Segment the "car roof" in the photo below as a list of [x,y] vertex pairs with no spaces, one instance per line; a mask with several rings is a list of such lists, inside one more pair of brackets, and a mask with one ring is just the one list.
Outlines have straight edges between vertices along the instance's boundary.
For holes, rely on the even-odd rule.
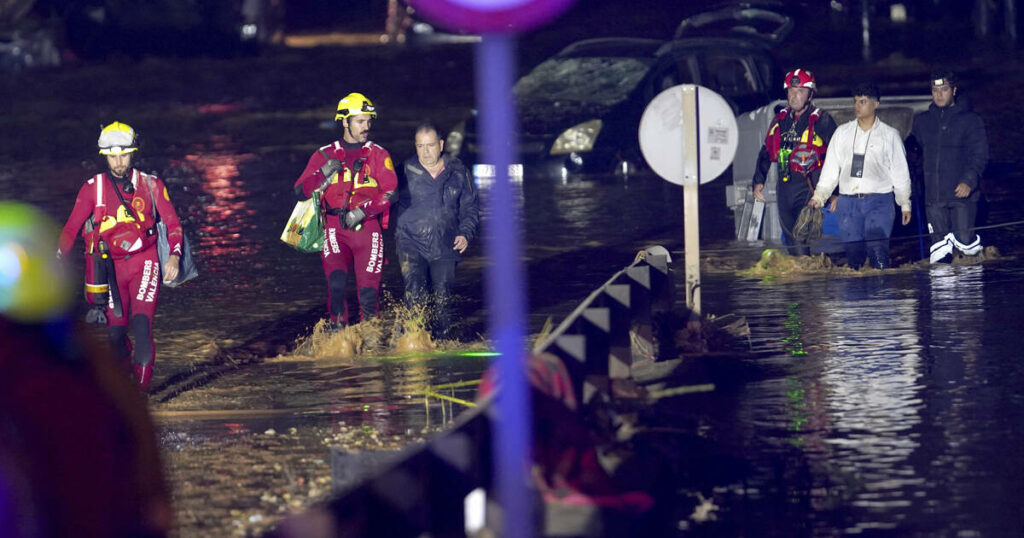
[[770,49],[762,40],[737,37],[701,37],[697,38],[689,38],[677,39],[665,42],[656,52],[655,56],[661,56],[671,53],[684,51],[688,49],[695,50],[740,50],[746,52],[762,53],[770,55]]
[[556,57],[620,57],[653,58],[655,54],[666,42],[662,40],[641,38],[595,38],[576,42],[566,47],[559,52]]
[[714,37],[684,38],[667,41],[654,39],[640,38],[613,37],[582,40],[571,44],[560,51],[555,57],[563,58],[582,57],[611,57],[656,58],[670,54],[708,50],[737,51],[770,54],[770,47],[762,40],[743,37]]
[[705,10],[683,19],[675,31],[674,38],[709,36],[740,36],[759,39],[772,46],[778,46],[792,33],[795,24],[791,8],[780,2],[768,0],[738,1],[718,3]]

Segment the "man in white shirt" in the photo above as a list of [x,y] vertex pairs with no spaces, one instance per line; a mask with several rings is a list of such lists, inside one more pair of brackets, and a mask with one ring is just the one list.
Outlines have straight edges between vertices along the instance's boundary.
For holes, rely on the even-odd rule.
[[880,94],[877,86],[866,84],[853,88],[855,119],[839,126],[830,142],[818,184],[809,205],[821,208],[838,184],[840,194],[837,209],[838,222],[849,266],[858,270],[868,257],[873,268],[884,269],[890,266],[889,241],[895,216],[894,200],[901,209],[903,226],[907,225],[911,217],[911,185],[903,142],[899,132],[876,117],[875,113],[880,101]]

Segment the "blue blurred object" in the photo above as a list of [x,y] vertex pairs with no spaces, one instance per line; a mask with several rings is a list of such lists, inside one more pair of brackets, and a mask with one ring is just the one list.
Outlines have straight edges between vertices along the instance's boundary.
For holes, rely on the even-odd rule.
[[476,52],[476,76],[483,156],[499,170],[489,197],[491,219],[494,224],[490,234],[484,234],[487,257],[492,261],[487,270],[486,283],[490,334],[500,355],[496,360],[500,387],[497,397],[499,427],[494,430],[496,480],[498,497],[503,513],[503,536],[511,538],[530,538],[535,530],[521,522],[534,521],[526,485],[532,434],[530,423],[532,414],[528,397],[524,348],[527,305],[522,257],[521,228],[509,178],[506,171],[515,158],[516,136],[515,103],[511,92],[515,61],[515,38],[508,35],[485,35]]

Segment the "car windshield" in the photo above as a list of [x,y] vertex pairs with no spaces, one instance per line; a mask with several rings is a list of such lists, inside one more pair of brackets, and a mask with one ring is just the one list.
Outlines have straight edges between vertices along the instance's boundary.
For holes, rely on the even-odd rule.
[[646,74],[654,63],[654,59],[617,57],[572,57],[568,58],[553,58],[544,62],[518,81],[514,90],[521,101],[572,101],[610,106],[624,100]]

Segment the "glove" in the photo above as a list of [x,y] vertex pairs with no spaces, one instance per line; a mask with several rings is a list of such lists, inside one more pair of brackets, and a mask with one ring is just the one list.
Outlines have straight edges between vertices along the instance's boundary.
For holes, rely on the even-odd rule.
[[354,230],[358,230],[361,226],[361,224],[366,215],[362,208],[358,207],[347,212],[343,218],[344,224],[347,229]]
[[85,323],[92,323],[104,325],[108,322],[105,314],[105,308],[97,305],[90,308],[85,317]]
[[321,166],[320,171],[323,178],[323,182],[317,190],[321,191],[325,189],[331,177],[342,169],[342,164],[340,160],[333,158],[328,158],[326,162]]

